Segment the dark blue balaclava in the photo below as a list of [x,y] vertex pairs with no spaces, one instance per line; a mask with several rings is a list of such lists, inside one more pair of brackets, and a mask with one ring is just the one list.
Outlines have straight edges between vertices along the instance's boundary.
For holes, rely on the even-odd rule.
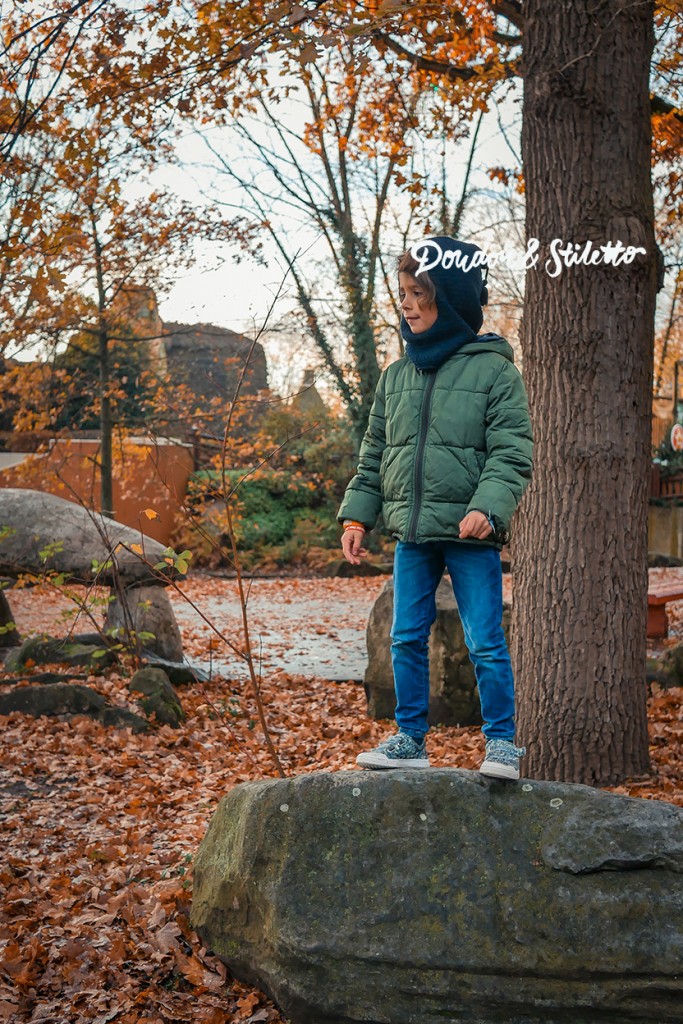
[[[419,370],[435,370],[463,345],[476,337],[483,323],[482,296],[484,281],[482,264],[471,266],[473,254],[482,250],[476,245],[445,236],[433,236],[415,244],[411,249],[417,260],[426,271],[436,290],[437,320],[428,330],[414,335],[405,319],[401,317],[401,331],[407,356]],[[419,270],[416,279],[420,278]]]

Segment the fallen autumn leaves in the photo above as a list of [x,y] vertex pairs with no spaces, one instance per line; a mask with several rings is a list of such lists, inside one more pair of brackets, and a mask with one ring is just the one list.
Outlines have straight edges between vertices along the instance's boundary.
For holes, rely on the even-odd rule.
[[[3,719],[4,748],[0,770],[1,827],[6,853],[0,865],[2,900],[0,935],[4,950],[0,979],[0,1017],[17,1022],[149,1024],[200,1021],[212,1024],[284,1023],[276,1008],[257,991],[227,978],[224,966],[201,947],[188,922],[191,893],[191,861],[219,798],[236,782],[275,774],[257,725],[247,681],[222,678],[204,686],[183,687],[181,694],[188,721],[179,731],[163,726],[150,735],[108,729],[81,716],[69,722],[13,715]],[[262,691],[279,753],[287,772],[352,769],[356,753],[388,733],[390,725],[367,721],[363,687],[271,670],[264,677]],[[620,792],[683,803],[683,689],[655,692],[650,699],[652,776],[617,788]],[[476,769],[484,748],[479,729],[435,729],[430,735],[430,751],[435,764]],[[123,678],[113,672],[89,682],[116,703],[131,701]],[[36,594],[30,597],[31,615],[41,615]],[[378,581],[363,581],[371,602]],[[360,644],[363,634],[363,614],[357,614]],[[350,581],[341,580],[327,586],[344,588]]]

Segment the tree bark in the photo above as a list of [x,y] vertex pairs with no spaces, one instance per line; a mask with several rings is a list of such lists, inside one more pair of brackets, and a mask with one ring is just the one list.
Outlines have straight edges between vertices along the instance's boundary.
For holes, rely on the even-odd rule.
[[[516,513],[511,544],[514,570],[511,652],[517,681],[518,739],[529,747],[523,771],[530,777],[594,784],[615,784],[649,769],[646,707],[647,525],[656,268],[652,194],[649,71],[653,42],[653,4],[595,0],[553,5],[531,0],[525,2],[524,105],[522,148],[527,203],[527,238],[540,240],[538,265],[528,270],[522,333],[523,372],[529,395],[535,443],[533,479]],[[597,245],[618,241],[647,249],[629,265],[573,266],[552,277],[543,269],[552,239]]]

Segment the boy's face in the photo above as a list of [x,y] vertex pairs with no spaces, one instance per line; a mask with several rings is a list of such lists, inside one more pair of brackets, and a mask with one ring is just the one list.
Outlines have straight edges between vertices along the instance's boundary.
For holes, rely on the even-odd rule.
[[432,327],[438,316],[436,301],[426,304],[426,294],[418,279],[404,272],[399,272],[399,296],[402,313],[413,334],[420,334]]

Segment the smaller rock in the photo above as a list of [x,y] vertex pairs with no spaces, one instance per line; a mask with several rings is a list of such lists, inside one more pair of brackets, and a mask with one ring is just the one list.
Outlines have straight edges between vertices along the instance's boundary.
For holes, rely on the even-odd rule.
[[22,686],[0,695],[0,715],[7,715],[13,712],[20,712],[35,717],[86,714],[107,727],[130,728],[135,734],[149,729],[149,724],[145,719],[126,709],[106,704],[104,697],[88,687],[79,684],[49,683],[36,686]]
[[143,586],[127,589],[121,598],[117,596],[108,606],[104,630],[116,630],[115,636],[118,642],[126,643],[126,631],[132,630],[142,646],[152,651],[157,655],[172,662],[182,662],[183,656],[182,641],[171,603],[166,591],[156,586]]
[[[7,528],[0,542],[0,573],[13,577],[28,572],[40,576],[50,570],[65,574],[72,580],[87,584],[92,583],[95,572],[93,562],[99,563],[98,582],[112,585],[115,578],[127,584],[148,582],[166,586],[165,576],[176,573],[173,569],[158,571],[151,569],[147,563],[156,564],[164,560],[165,546],[138,531],[115,522],[88,508],[48,493],[19,488],[1,487],[0,492],[0,526]],[[135,552],[142,546],[143,557]]]
[[78,666],[102,667],[112,664],[116,661],[116,655],[103,645],[83,644],[74,639],[59,639],[44,635],[27,638],[19,649],[12,651],[5,662],[5,671],[10,672],[22,671],[28,661],[38,664],[64,664]]
[[6,715],[16,711],[31,715],[35,717],[80,714],[97,714],[105,707],[105,698],[88,687],[77,684],[54,683],[42,685],[16,688],[8,693],[0,695],[0,715]]
[[358,565],[353,565],[344,559],[340,559],[331,563],[327,574],[331,577],[347,578],[348,577],[373,577],[378,576],[391,575],[393,571],[393,566],[389,564],[376,564],[366,561],[362,562]]
[[160,657],[153,652],[143,648],[141,656],[148,667],[159,668],[164,671],[174,686],[195,683],[193,682],[205,683],[210,681],[210,675],[202,669],[185,661],[174,662]]
[[[450,578],[444,577],[439,583],[435,596],[437,616],[430,633],[429,648],[430,683],[429,719],[430,725],[479,725],[482,721],[474,667],[470,658]],[[394,718],[396,702],[391,654],[393,610],[394,581],[391,577],[384,584],[370,612],[367,629],[368,664],[364,675],[364,685],[368,702],[368,713],[373,719]],[[511,610],[506,604],[503,616],[503,629],[509,630]]]
[[101,647],[110,647],[115,641],[105,635],[103,631],[102,633],[95,632],[72,634],[70,638],[73,642]]
[[656,552],[648,553],[648,568],[673,567],[678,567],[683,566],[683,559],[678,558],[670,555]]
[[130,728],[134,734],[149,730],[149,724],[147,720],[126,709],[107,705],[94,717],[106,727],[125,728]]
[[18,647],[21,643],[21,639],[15,624],[13,614],[8,600],[4,590],[0,588],[0,648]]
[[144,668],[137,671],[129,682],[129,688],[132,693],[139,693],[143,695],[140,703],[147,717],[155,714],[158,722],[177,728],[185,719],[185,715],[179,700],[178,696],[165,672],[157,668]]
[[87,681],[88,675],[68,672],[42,671],[28,674],[9,679],[5,679],[2,681],[4,685],[17,685],[22,683],[31,684],[48,684],[66,682]]
[[683,686],[683,642],[667,650],[661,655],[647,659],[646,668],[646,677],[648,682],[656,682],[664,688]]

